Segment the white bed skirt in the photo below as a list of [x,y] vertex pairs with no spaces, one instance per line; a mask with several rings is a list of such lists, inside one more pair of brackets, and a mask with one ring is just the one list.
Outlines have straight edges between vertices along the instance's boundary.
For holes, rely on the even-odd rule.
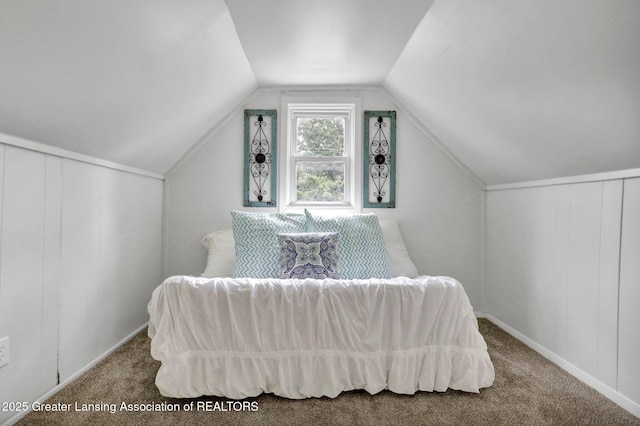
[[175,276],[168,279],[155,290],[148,306],[150,317],[151,356],[162,363],[156,378],[156,385],[163,396],[181,398],[213,395],[239,399],[256,396],[264,392],[295,399],[326,396],[332,398],[347,390],[364,389],[373,395],[385,389],[402,394],[412,394],[418,391],[445,391],[449,388],[471,392],[493,385],[494,369],[467,296],[461,284],[450,277],[430,277],[359,280],[303,280],[202,278]]

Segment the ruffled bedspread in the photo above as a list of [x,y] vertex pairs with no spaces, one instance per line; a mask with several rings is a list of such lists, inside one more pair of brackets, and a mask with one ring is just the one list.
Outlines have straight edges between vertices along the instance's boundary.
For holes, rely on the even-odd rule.
[[305,280],[202,278],[175,276],[168,279],[155,290],[148,306],[150,317],[151,356],[162,363],[155,380],[161,395],[180,398],[214,395],[237,399],[256,396],[264,392],[295,399],[326,396],[332,398],[347,390],[364,389],[372,394],[388,389],[395,393],[412,394],[418,391],[445,391],[449,388],[471,392],[493,385],[494,369],[467,295],[459,282],[449,277],[430,277],[359,280]]

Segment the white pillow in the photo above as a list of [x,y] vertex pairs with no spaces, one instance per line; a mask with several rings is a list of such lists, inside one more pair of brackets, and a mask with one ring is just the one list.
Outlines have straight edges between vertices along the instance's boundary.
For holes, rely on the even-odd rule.
[[400,230],[397,220],[393,219],[380,219],[379,221],[382,231],[385,243],[389,256],[391,269],[394,277],[403,276],[413,278],[419,275],[417,268],[410,257]]
[[207,248],[208,252],[207,264],[205,270],[200,276],[208,278],[221,277],[228,277],[232,276],[235,263],[236,263],[235,242],[232,229],[228,229],[211,233],[207,235],[201,240],[203,245]]

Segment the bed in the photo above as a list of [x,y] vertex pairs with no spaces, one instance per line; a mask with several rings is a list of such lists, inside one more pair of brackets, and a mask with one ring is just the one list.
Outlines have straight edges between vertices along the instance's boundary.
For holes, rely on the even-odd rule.
[[306,211],[304,215],[233,212],[233,229],[210,234],[202,240],[210,252],[204,276],[172,276],[156,288],[148,305],[152,357],[162,362],[155,380],[160,393],[167,397],[188,398],[210,395],[241,399],[269,393],[288,398],[335,397],[345,390],[364,389],[372,395],[385,389],[402,394],[453,389],[475,393],[493,384],[494,370],[470,303],[461,283],[453,278],[419,275],[408,255],[396,222],[384,223],[374,215],[355,215],[325,218]]

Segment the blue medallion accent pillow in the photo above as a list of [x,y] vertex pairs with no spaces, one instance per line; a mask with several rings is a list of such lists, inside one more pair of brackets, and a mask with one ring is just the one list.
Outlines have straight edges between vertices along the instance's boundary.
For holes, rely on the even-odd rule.
[[360,214],[324,217],[305,210],[308,232],[338,232],[340,236],[340,277],[344,279],[392,278],[392,274],[389,255],[386,248],[384,238],[377,216],[373,214]]
[[306,220],[304,214],[256,213],[232,211],[233,236],[235,241],[236,261],[233,272],[233,277],[268,278],[279,278],[278,270],[279,250],[277,233],[293,233],[306,232]]
[[278,263],[280,278],[295,278],[302,279],[306,278],[323,279],[328,278],[339,279],[337,246],[338,242],[338,232],[330,233],[278,233],[278,242],[280,249],[280,258]]

